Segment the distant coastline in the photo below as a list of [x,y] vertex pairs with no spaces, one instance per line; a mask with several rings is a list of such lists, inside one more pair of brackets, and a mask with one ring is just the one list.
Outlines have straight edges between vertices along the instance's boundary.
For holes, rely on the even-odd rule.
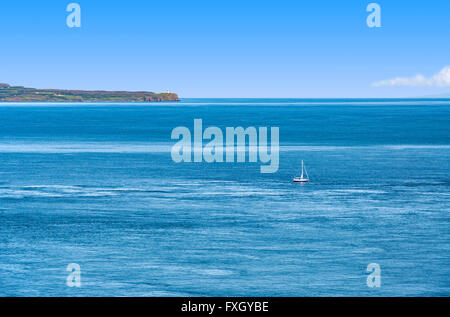
[[11,86],[8,84],[0,83],[0,102],[172,102],[179,101],[179,96],[175,93],[156,93],[144,91],[128,92],[130,91],[96,91],[74,90],[46,89],[41,89],[29,88],[21,86]]

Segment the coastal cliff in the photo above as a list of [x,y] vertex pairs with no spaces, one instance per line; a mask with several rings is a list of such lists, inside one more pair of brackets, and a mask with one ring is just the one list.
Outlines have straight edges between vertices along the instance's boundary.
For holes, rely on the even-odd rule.
[[73,90],[45,89],[40,89],[28,88],[21,86],[12,86],[0,83],[0,102],[154,102],[179,101],[178,95],[174,93],[157,93],[142,91],[133,92],[123,91],[95,91]]

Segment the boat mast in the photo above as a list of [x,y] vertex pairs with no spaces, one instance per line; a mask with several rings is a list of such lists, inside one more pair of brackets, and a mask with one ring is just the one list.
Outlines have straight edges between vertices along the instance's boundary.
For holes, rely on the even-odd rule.
[[303,161],[302,159],[302,164],[301,177],[303,180]]

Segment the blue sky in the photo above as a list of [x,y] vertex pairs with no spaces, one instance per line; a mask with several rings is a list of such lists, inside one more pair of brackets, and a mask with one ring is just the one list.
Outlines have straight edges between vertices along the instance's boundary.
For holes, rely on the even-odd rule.
[[[370,1],[348,0],[343,1],[255,0],[154,0],[142,1],[58,0],[48,1],[1,0],[0,5],[1,44],[0,49],[0,82],[39,88],[174,91],[185,97],[398,97],[431,95],[450,92],[450,85],[431,78],[450,64],[450,0],[414,1],[400,0]],[[81,5],[82,28],[68,28],[66,24],[66,6],[73,1]],[[381,5],[381,28],[368,28],[366,7],[371,1]],[[408,77],[403,81],[386,81],[374,86],[376,82],[393,79],[399,77]],[[425,80],[418,82],[407,78],[422,74]]]

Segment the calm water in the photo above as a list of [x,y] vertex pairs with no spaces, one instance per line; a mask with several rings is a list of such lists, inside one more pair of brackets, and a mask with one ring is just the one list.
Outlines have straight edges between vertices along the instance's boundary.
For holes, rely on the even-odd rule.
[[[7,296],[299,296],[417,296],[450,295],[450,101],[296,100],[190,100],[176,104],[130,105],[0,105],[0,296]],[[259,174],[260,163],[173,163],[170,155],[171,131],[178,126],[192,127],[194,118],[201,118],[205,127],[276,126],[280,128],[280,168],[276,174]],[[373,261],[381,266],[382,286],[377,289],[367,288],[365,267]],[[66,287],[67,264],[75,262],[82,267],[82,288]],[[291,183],[304,159],[312,182],[304,185]]]

